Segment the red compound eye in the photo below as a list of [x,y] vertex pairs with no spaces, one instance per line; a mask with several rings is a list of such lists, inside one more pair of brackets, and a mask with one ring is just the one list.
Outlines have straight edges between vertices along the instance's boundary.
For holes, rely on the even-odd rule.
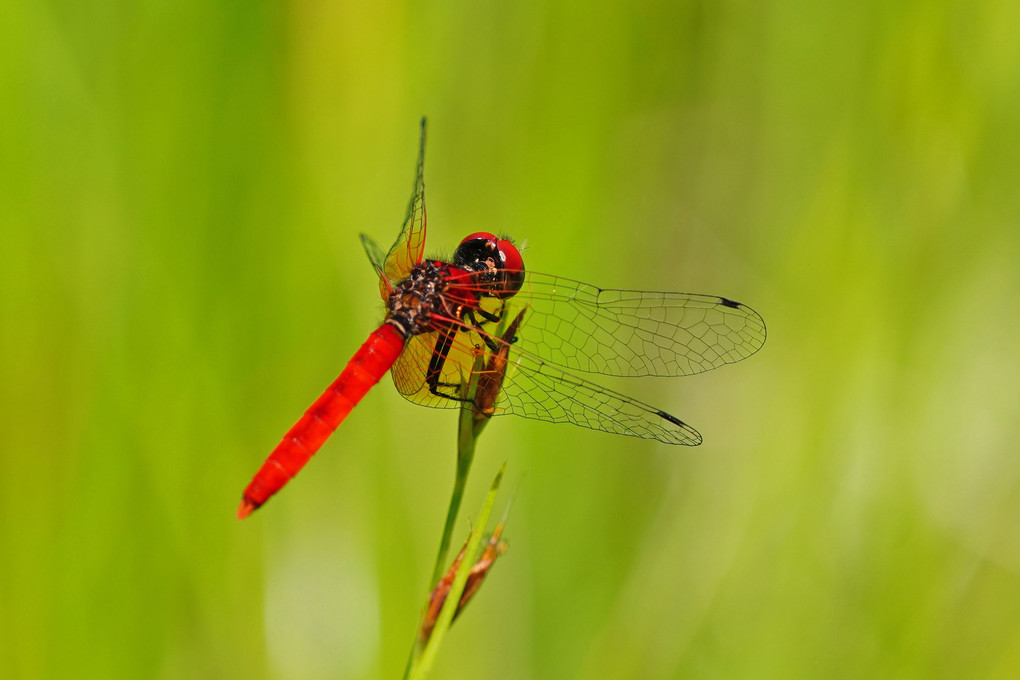
[[474,240],[484,240],[489,241],[498,240],[494,234],[487,232],[476,232],[465,237],[459,244],[462,245]]
[[508,270],[519,271],[524,269],[523,259],[518,249],[511,241],[503,239],[497,239],[496,246],[503,262],[503,267]]
[[453,263],[484,275],[479,281],[484,283],[488,291],[487,295],[500,298],[509,298],[519,291],[525,279],[523,259],[517,247],[508,239],[502,239],[489,232],[476,232],[464,238],[454,253]]
[[500,255],[501,267],[510,270],[524,270],[523,259],[519,251],[512,241],[505,239],[501,239],[489,232],[476,232],[465,237],[460,243],[461,247],[474,240],[484,241],[494,245],[496,250]]

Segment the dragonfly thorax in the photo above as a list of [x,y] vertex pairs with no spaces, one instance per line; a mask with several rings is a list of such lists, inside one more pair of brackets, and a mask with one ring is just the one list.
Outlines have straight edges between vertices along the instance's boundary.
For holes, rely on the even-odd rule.
[[463,290],[456,290],[456,280],[464,281],[470,277],[470,273],[463,269],[440,261],[427,260],[412,268],[409,276],[396,284],[389,296],[387,322],[395,326],[407,337],[432,331],[450,319],[460,319],[466,306],[477,302],[477,295]]

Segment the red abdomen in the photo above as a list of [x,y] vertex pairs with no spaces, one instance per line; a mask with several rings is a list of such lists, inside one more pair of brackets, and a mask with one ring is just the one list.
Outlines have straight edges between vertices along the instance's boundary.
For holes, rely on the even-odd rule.
[[376,384],[397,359],[404,347],[406,339],[392,324],[386,323],[373,332],[335,380],[287,433],[266,460],[244,492],[238,512],[239,519],[245,517],[264,503],[290,480],[307,462],[372,386]]

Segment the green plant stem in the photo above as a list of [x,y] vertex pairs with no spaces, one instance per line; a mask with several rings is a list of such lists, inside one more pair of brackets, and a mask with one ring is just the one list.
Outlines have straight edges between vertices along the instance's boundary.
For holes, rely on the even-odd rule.
[[432,585],[438,582],[445,571],[446,558],[448,553],[456,521],[474,456],[476,440],[472,409],[469,407],[460,409],[458,437],[458,450],[456,470],[456,474],[443,532],[430,583]]
[[453,532],[475,452],[477,438],[488,422],[488,417],[479,417],[473,405],[478,385],[478,377],[484,366],[484,358],[480,355],[475,361],[472,378],[462,390],[461,397],[465,400],[459,410],[457,460],[455,479],[442,536],[429,586],[436,584],[445,572],[446,561]]
[[485,531],[489,516],[494,505],[505,469],[505,462],[492,484],[477,518],[477,522],[471,533],[465,548],[465,556],[456,573],[432,633],[420,654],[413,658],[406,676],[409,680],[423,680],[428,675],[437,652],[456,612]]
[[[444,574],[448,552],[470,470],[474,457],[477,436],[483,429],[487,419],[480,420],[476,417],[473,402],[477,388],[479,371],[484,367],[484,359],[480,356],[476,358],[471,379],[465,384],[461,392],[461,398],[465,400],[459,411],[456,473],[443,532],[432,575],[429,584],[429,590],[438,583]],[[416,638],[404,675],[405,678],[424,677],[420,672],[423,650]],[[465,580],[473,560],[465,559],[461,569],[468,565],[464,576]],[[426,647],[431,646],[435,635],[435,629]],[[456,598],[452,598],[453,603],[459,602],[460,596],[459,591]],[[447,600],[447,605],[451,601],[452,591]],[[479,518],[482,527],[484,531],[484,522]],[[502,470],[497,480],[497,484],[502,475]],[[466,555],[474,555],[472,551]],[[463,583],[459,588],[463,591]]]

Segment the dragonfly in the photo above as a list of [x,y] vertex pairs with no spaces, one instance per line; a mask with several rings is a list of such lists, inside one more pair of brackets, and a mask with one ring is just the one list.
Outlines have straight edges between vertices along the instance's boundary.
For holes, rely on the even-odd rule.
[[703,439],[694,428],[670,413],[594,383],[588,376],[688,376],[745,359],[761,349],[766,339],[766,326],[761,316],[748,306],[725,297],[685,293],[605,289],[563,277],[526,270],[520,250],[511,238],[487,232],[474,232],[462,240],[449,261],[424,258],[426,223],[424,172],[426,122],[423,118],[413,190],[401,231],[387,252],[363,233],[360,240],[379,278],[379,290],[386,307],[386,316],[351,359],[341,373],[285,435],[244,490],[237,517],[244,518],[267,501],[298,473],[365,395],[390,370],[397,392],[414,403],[436,408],[459,408],[469,399],[465,387],[480,365],[498,365],[498,379],[479,392],[482,403],[474,404],[485,416],[511,414],[553,423],[564,422],[596,430],[677,445],[697,446]]

